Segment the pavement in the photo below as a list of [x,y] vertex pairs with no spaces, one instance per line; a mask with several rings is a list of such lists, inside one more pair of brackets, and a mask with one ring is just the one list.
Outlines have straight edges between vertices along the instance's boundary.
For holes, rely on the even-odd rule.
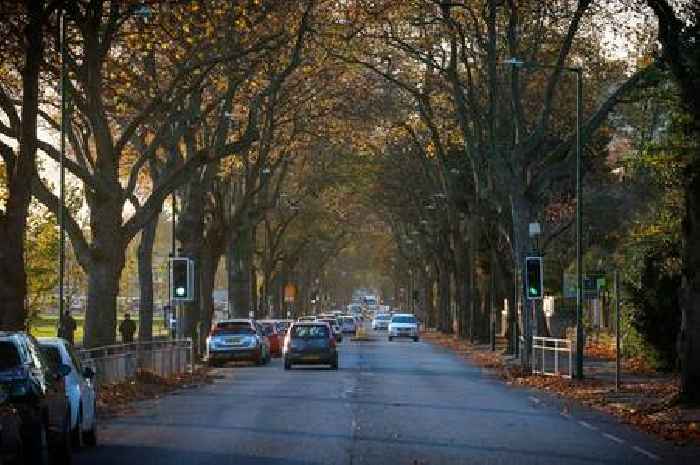
[[655,440],[588,409],[562,405],[560,401],[535,391],[510,387],[443,348],[424,342],[400,341],[388,342],[384,334],[370,332],[371,341],[352,341],[347,337],[341,345],[340,370],[307,367],[284,371],[280,358],[265,367],[245,366],[225,367],[215,370],[215,382],[137,405],[140,413],[108,420],[101,425],[98,447],[74,454],[74,464],[127,465],[199,465],[404,464],[408,465],[469,464],[615,464],[698,463],[699,450],[679,448]]

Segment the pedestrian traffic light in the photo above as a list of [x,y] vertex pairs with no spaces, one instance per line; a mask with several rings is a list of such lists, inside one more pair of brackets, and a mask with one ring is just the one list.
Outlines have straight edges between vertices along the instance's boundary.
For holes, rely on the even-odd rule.
[[543,262],[542,257],[526,257],[525,265],[526,271],[525,282],[526,292],[528,300],[538,300],[543,298]]
[[173,301],[192,301],[194,296],[194,264],[191,259],[184,257],[175,257],[170,259],[171,283],[171,297]]

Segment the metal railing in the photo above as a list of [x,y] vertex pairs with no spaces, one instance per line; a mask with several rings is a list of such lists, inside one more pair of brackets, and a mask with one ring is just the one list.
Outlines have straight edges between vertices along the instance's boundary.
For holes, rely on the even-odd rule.
[[194,354],[192,340],[188,338],[184,339],[167,341],[163,340],[112,345],[79,350],[78,354],[83,364],[92,367],[96,374],[96,384],[112,384],[133,378],[141,370],[148,371],[163,377],[193,369]]
[[[573,341],[569,339],[561,339],[545,337],[533,336],[532,355],[532,373],[548,376],[561,376],[565,378],[571,379],[573,372],[573,351],[572,349]],[[560,353],[569,354],[565,359],[568,365],[568,375],[560,373]]]

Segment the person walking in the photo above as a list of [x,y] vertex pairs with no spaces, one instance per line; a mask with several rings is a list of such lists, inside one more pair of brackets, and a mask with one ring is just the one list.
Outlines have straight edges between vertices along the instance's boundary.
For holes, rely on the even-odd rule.
[[118,329],[120,333],[122,338],[122,342],[126,344],[134,342],[134,335],[136,331],[136,325],[134,321],[130,319],[130,314],[126,313],[123,320],[120,324]]
[[77,327],[76,320],[71,316],[70,310],[66,310],[60,323],[58,334],[58,336],[63,338],[67,340],[71,345],[74,345],[74,334]]

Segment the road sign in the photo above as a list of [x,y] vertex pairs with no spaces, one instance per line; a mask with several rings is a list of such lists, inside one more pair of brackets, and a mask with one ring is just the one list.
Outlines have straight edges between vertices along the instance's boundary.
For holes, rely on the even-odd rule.
[[284,291],[284,301],[287,303],[293,303],[295,300],[296,293],[296,289],[294,285],[290,283],[285,286]]
[[583,297],[589,299],[598,298],[598,281],[596,277],[592,276],[584,276],[582,279],[582,283]]

